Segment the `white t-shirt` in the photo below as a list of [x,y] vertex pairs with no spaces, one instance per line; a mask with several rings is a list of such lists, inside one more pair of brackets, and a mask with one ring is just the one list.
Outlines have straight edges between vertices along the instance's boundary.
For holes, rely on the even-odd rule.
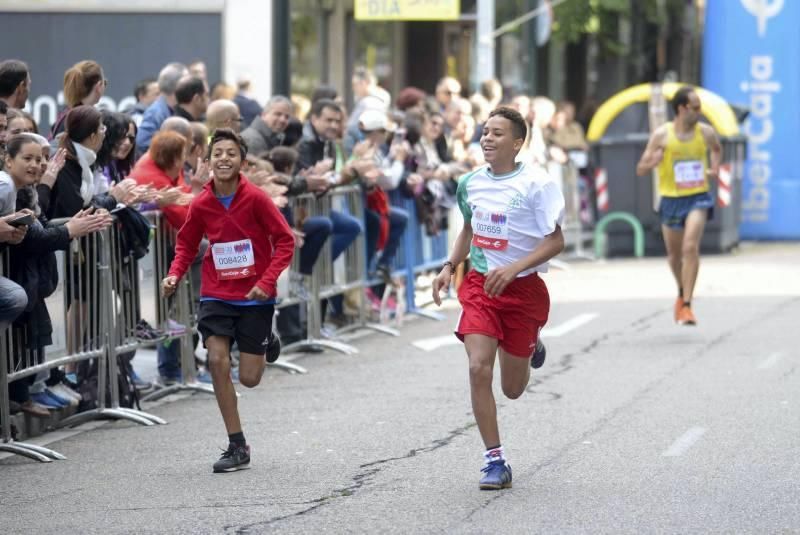
[[[466,223],[471,223],[473,234],[470,257],[475,270],[484,273],[508,265],[527,256],[536,249],[545,237],[553,233],[563,220],[565,203],[562,192],[542,167],[519,163],[513,172],[503,175],[494,175],[488,165],[465,176],[460,180],[457,193],[458,204]],[[525,276],[533,272],[546,272],[549,264],[545,263],[521,272],[518,277]]]

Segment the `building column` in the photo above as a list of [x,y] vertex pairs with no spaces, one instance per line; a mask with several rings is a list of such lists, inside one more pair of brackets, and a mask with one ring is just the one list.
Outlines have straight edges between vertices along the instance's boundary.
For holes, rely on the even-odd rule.
[[273,30],[273,3],[283,3],[288,5],[288,0],[227,0],[225,4],[223,15],[222,64],[222,77],[228,84],[235,84],[240,77],[248,77],[252,83],[252,91],[261,105],[273,94],[273,52],[274,42],[272,38]]

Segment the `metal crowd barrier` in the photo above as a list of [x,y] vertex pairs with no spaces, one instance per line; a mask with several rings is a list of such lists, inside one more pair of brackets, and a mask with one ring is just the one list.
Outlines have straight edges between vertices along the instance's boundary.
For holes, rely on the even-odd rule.
[[[399,336],[399,332],[386,326],[369,322],[365,309],[367,300],[364,291],[368,283],[366,279],[365,236],[362,232],[354,242],[334,264],[332,259],[331,246],[331,239],[326,240],[315,264],[312,274],[308,279],[308,289],[307,296],[292,295],[278,305],[279,309],[301,301],[305,303],[307,315],[307,337],[283,348],[287,353],[309,347],[324,347],[346,354],[358,354],[358,349],[351,345],[332,339],[324,338],[321,333],[323,319],[321,315],[320,301],[356,289],[360,289],[359,310],[358,320],[347,329],[366,328],[394,336]],[[295,213],[304,213],[307,217],[321,216],[329,218],[333,209],[363,220],[363,203],[361,189],[357,186],[338,187],[320,198],[309,194],[300,196],[293,200]],[[292,270],[299,275],[299,255],[296,254]]]
[[572,161],[568,161],[565,165],[552,162],[548,165],[548,171],[560,186],[565,199],[565,212],[562,228],[565,244],[565,253],[563,259],[555,259],[551,261],[554,265],[565,267],[564,259],[580,259],[591,260],[595,258],[585,247],[586,241],[593,242],[592,233],[584,230],[580,215],[581,207],[581,202],[579,182],[580,179],[578,169]]
[[[146,265],[145,271],[152,276],[152,291],[149,309],[144,312],[154,318],[154,324],[166,332],[166,336],[146,343],[150,345],[167,342],[180,344],[180,356],[181,380],[169,386],[157,385],[154,391],[142,397],[143,401],[153,401],[180,391],[193,391],[214,394],[213,386],[197,381],[193,338],[196,328],[196,319],[194,293],[191,271],[184,276],[173,296],[165,299],[161,297],[161,281],[166,277],[174,255],[177,231],[171,227],[166,218],[160,211],[148,211],[143,214],[152,225],[153,231],[149,254],[142,259]],[[175,328],[182,329],[182,332],[175,332]],[[170,320],[174,320],[177,324],[170,324]]]
[[406,279],[405,292],[406,312],[437,321],[442,321],[445,317],[439,313],[421,308],[416,302],[415,281],[417,275],[423,272],[440,268],[449,257],[448,244],[448,235],[449,229],[442,228],[435,236],[428,236],[425,227],[420,221],[415,199],[406,197],[398,190],[392,190],[389,194],[391,204],[406,211],[409,217],[407,226],[403,237],[401,246],[395,259],[393,271],[403,275]]
[[[120,407],[117,377],[117,356],[138,346],[130,329],[130,322],[136,320],[126,317],[126,311],[131,311],[139,299],[138,286],[125,283],[136,269],[135,260],[122,253],[119,226],[116,222],[110,228],[73,241],[67,252],[57,252],[59,279],[57,291],[45,301],[54,317],[53,325],[62,327],[63,331],[54,330],[54,345],[48,347],[48,358],[42,362],[35,348],[30,346],[23,328],[12,328],[6,333],[0,333],[3,339],[0,349],[0,415],[2,419],[2,442],[0,449],[27,456],[43,462],[64,457],[53,450],[22,443],[12,443],[8,386],[11,382],[62,366],[72,367],[95,359],[97,367],[97,407],[71,416],[58,422],[56,428],[73,426],[94,419],[124,419],[144,425],[165,424],[163,419],[142,411]],[[54,225],[67,223],[68,219],[51,221]]]

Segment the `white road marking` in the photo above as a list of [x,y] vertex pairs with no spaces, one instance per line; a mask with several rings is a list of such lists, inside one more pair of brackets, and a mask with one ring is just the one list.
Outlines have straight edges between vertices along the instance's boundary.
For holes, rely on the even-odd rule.
[[[568,320],[563,323],[553,327],[543,329],[541,335],[549,338],[560,337],[588,323],[596,318],[599,315],[595,313],[584,313]],[[448,335],[422,339],[412,342],[412,345],[424,351],[429,352],[445,346],[457,345],[461,343],[452,333]]]
[[662,456],[669,457],[675,457],[680,456],[693,446],[706,431],[706,429],[699,427],[692,427],[680,437],[666,450],[662,454]]
[[440,347],[459,344],[461,343],[453,333],[449,335],[417,340],[411,344],[416,347],[425,351],[429,352]]
[[773,353],[758,365],[756,369],[762,370],[770,368],[776,364],[780,360],[782,356],[780,353]]
[[543,337],[560,337],[588,323],[596,318],[599,315],[595,313],[583,313],[555,327],[546,327],[542,330],[541,335]]

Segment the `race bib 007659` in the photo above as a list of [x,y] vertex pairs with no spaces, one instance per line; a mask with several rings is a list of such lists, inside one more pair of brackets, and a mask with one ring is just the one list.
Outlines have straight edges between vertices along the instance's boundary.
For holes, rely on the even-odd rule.
[[508,216],[503,213],[494,213],[478,209],[473,212],[471,222],[473,233],[473,237],[472,244],[483,249],[498,250],[505,250],[508,246]]

